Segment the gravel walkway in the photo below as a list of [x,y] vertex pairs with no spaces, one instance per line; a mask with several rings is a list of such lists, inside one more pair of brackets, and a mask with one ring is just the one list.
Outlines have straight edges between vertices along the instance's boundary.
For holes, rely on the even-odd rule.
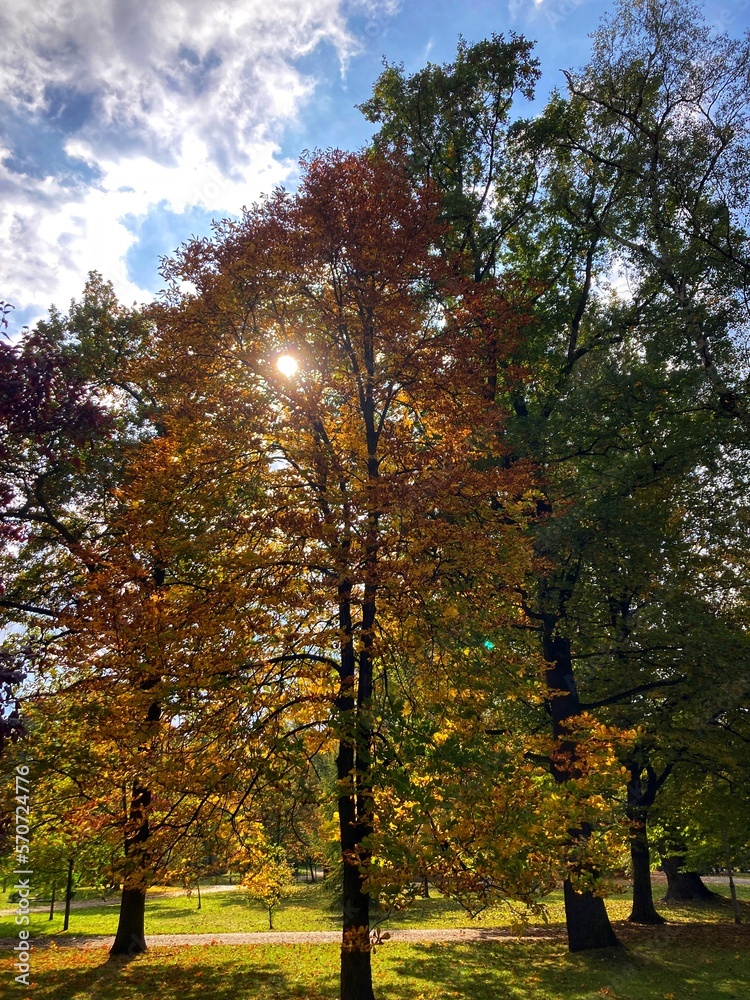
[[[334,931],[313,931],[309,932],[257,932],[239,933],[147,935],[148,949],[188,946],[228,945],[315,944],[341,943],[341,933]],[[559,931],[555,928],[529,928],[522,937],[511,934],[507,928],[406,929],[384,932],[383,939],[398,942],[444,942],[556,940],[564,937],[565,929],[560,926]],[[107,935],[75,937],[57,937],[47,936],[34,938],[31,943],[34,948],[46,947],[95,949],[111,947],[114,937]],[[0,939],[0,948],[11,948],[17,943],[17,939]]]

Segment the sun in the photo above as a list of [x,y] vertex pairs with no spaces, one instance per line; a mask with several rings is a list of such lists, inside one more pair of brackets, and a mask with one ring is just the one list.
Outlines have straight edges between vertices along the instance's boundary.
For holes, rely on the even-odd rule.
[[290,378],[295,375],[298,369],[298,363],[296,358],[288,354],[284,354],[279,356],[276,362],[277,370],[287,378]]

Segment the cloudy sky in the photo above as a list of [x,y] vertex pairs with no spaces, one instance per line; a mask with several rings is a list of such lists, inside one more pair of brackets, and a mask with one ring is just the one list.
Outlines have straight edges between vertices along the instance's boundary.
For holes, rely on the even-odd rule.
[[[368,97],[384,58],[414,72],[426,63],[451,61],[459,33],[472,43],[493,33],[517,32],[535,40],[544,73],[539,98],[563,81],[561,70],[586,63],[590,33],[611,4],[608,0],[151,0],[10,0],[0,8],[3,55],[0,65],[0,299],[15,304],[11,332],[41,316],[53,302],[63,308],[80,292],[89,270],[96,269],[112,280],[123,302],[146,301],[159,289],[158,260],[192,235],[207,233],[211,219],[234,214],[279,183],[294,187],[299,154],[305,149],[335,147],[355,149],[366,143],[372,130],[354,106]],[[706,0],[706,21],[739,37],[750,25],[750,0]]]

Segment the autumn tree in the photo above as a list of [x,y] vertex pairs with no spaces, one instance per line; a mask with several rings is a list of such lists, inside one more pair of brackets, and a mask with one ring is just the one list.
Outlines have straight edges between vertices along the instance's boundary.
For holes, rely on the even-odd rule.
[[151,399],[135,391],[123,373],[129,357],[140,350],[148,327],[140,311],[121,308],[110,285],[92,273],[80,302],[73,302],[67,315],[56,310],[13,344],[0,346],[3,388],[0,404],[0,556],[3,574],[0,613],[5,630],[1,662],[13,677],[29,674],[28,690],[32,688],[50,647],[65,629],[60,619],[75,606],[74,592],[79,580],[97,568],[97,546],[109,529],[109,516],[116,506],[111,487],[119,480],[126,450],[148,428]]
[[[81,299],[66,316],[55,312],[13,347],[2,348],[4,375],[2,456],[4,589],[0,601],[7,630],[3,643],[4,662],[28,675],[25,694],[30,727],[29,758],[46,814],[109,845],[113,852],[112,879],[124,887],[114,953],[145,949],[144,910],[147,886],[169,867],[176,842],[200,819],[219,807],[233,785],[247,776],[243,763],[266,770],[250,734],[274,719],[279,707],[277,670],[252,664],[252,635],[238,628],[231,574],[206,597],[202,588],[216,571],[216,557],[234,541],[224,493],[220,498],[204,490],[200,529],[215,549],[198,545],[188,497],[212,473],[206,464],[192,469],[172,460],[168,494],[159,491],[166,428],[161,422],[169,392],[148,362],[151,325],[142,313],[119,307],[109,286],[93,275]],[[263,712],[262,697],[243,699],[245,714],[221,687],[226,674],[243,664],[239,688],[264,690],[270,714]],[[230,771],[215,757],[222,732],[218,722],[208,731],[205,718],[213,712],[231,728],[223,743],[227,752],[242,741]],[[166,550],[178,579],[163,580]],[[204,663],[199,686],[190,687],[191,668]],[[194,631],[202,613],[207,618],[199,638]],[[197,448],[192,437],[181,446]]]
[[[472,212],[448,214],[447,219],[471,257],[474,282],[480,286],[504,270],[507,286],[531,308],[546,289],[543,273],[533,280],[512,254],[527,245],[525,234],[535,231],[543,163],[539,149],[523,142],[524,129],[509,120],[515,96],[529,96],[535,75],[529,44],[518,38],[507,44],[501,37],[474,47],[460,46],[456,62],[440,68],[431,66],[407,79],[397,67],[388,67],[376,84],[373,98],[361,108],[369,119],[382,124],[374,145],[406,149],[410,168],[421,178],[445,161],[472,162],[472,172],[447,169],[441,172],[442,183],[454,193],[446,205],[461,203]],[[555,754],[550,770],[561,784],[581,776],[574,762],[562,763],[573,751],[575,741],[566,737],[566,721],[580,715],[579,701],[569,682],[572,670],[564,639],[554,640],[555,614],[537,603],[550,604],[558,588],[553,574],[567,572],[557,553],[545,540],[544,524],[557,509],[549,483],[544,482],[538,510],[544,517],[535,543],[542,575],[526,608],[538,625],[542,654],[548,665],[549,708],[554,720],[554,731],[564,752]],[[517,385],[505,404],[512,407],[509,425],[517,453],[532,456],[546,474],[546,451],[539,440],[544,428],[534,419],[534,439],[519,438],[512,428],[531,424],[529,394],[550,393],[542,408],[549,417],[561,388],[551,370],[547,325],[528,330],[516,361],[526,364],[535,373],[527,388]],[[592,913],[570,915],[570,928],[585,922],[599,927],[594,933],[597,943],[610,944],[616,941],[607,921],[602,900],[588,891],[578,895],[568,884],[565,901],[569,910],[576,904]],[[469,66],[474,77],[473,88],[483,98],[473,106],[500,110],[481,116],[482,128],[472,128],[478,115],[457,116],[449,98],[454,89],[462,90]],[[493,369],[487,386],[490,397],[506,391],[494,378],[499,368],[490,331],[484,346]],[[576,315],[585,305],[589,281],[583,285]],[[545,368],[536,373],[534,365],[545,356]],[[574,319],[570,337],[576,338],[579,320]],[[567,308],[558,314],[564,326]],[[513,271],[522,279],[514,287]],[[473,192],[485,192],[480,201]],[[517,206],[506,218],[508,206]],[[538,242],[531,252],[538,256]]]
[[0,397],[0,556],[3,578],[0,605],[5,638],[2,655],[3,670],[22,673],[34,666],[36,659],[60,631],[59,618],[74,605],[72,595],[78,581],[97,567],[97,544],[108,534],[110,518],[117,505],[113,488],[120,481],[127,451],[143,436],[152,433],[153,400],[126,379],[128,359],[142,351],[149,326],[140,311],[124,309],[117,302],[111,286],[92,273],[79,303],[74,301],[67,316],[55,309],[31,331],[27,331],[13,344],[0,344],[0,369],[4,391]]
[[236,857],[235,863],[241,872],[240,884],[250,898],[261,902],[267,911],[269,926],[269,930],[273,930],[273,915],[284,899],[291,895],[294,883],[294,871],[281,846],[268,841],[260,824],[254,824],[253,828],[241,839],[240,851]]
[[[397,648],[424,661],[430,638],[441,634],[440,595],[489,607],[482,590],[505,594],[483,622],[502,636],[509,620],[520,615],[508,589],[528,568],[520,526],[529,508],[523,494],[531,485],[525,468],[502,462],[502,411],[487,400],[477,318],[482,306],[449,259],[434,252],[441,234],[438,194],[431,185],[412,187],[399,165],[371,155],[334,153],[309,159],[298,195],[277,192],[238,221],[218,225],[213,240],[188,243],[167,269],[173,292],[158,321],[162,340],[181,364],[186,354],[211,369],[214,398],[221,408],[241,406],[248,417],[243,433],[264,465],[263,491],[245,511],[252,530],[269,541],[245,577],[260,602],[272,598],[280,623],[272,639],[278,659],[317,671],[319,689],[330,692],[331,716],[319,719],[335,740],[343,891],[342,998],[372,998],[368,874],[376,825],[376,778],[389,757],[391,651]],[[518,336],[512,311],[499,311],[495,331],[499,344],[511,343]],[[210,420],[216,411],[197,390],[184,401]]]

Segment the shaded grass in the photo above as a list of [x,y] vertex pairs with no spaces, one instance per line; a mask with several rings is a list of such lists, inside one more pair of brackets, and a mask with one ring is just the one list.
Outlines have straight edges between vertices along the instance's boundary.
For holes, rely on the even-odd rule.
[[[197,895],[174,894],[163,898],[150,896],[147,903],[146,924],[147,934],[185,933],[203,933],[207,934],[268,931],[267,913],[260,904],[249,901],[243,892],[228,890],[202,895],[202,908],[197,910]],[[417,898],[411,907],[400,913],[373,913],[372,925],[385,929],[397,927],[412,928],[502,927],[517,923],[517,916],[505,905],[491,907],[473,919],[457,903],[434,892],[429,899]],[[274,916],[274,931],[338,930],[340,919],[319,885],[300,884]],[[711,885],[726,896],[716,904],[657,904],[659,911],[671,922],[711,921],[732,922],[732,913],[726,885]],[[115,934],[118,916],[118,905],[110,904],[71,910],[69,935]],[[32,913],[30,926],[33,936],[62,935],[63,907],[58,905],[53,922],[48,921],[47,913]],[[630,912],[630,892],[608,898],[607,908],[612,920],[625,920]],[[552,925],[564,924],[564,908],[561,891],[547,897],[548,922]],[[0,937],[13,937],[18,933],[12,916],[0,917]],[[742,905],[745,920],[750,922],[750,901]],[[750,886],[740,886],[740,895],[750,900]],[[655,897],[660,896],[664,886],[656,884]]]
[[[523,1000],[599,1000],[603,997],[631,1000],[691,998],[695,1000],[738,1000],[745,996],[750,972],[750,928],[706,924],[652,931],[626,928],[627,950],[570,956],[563,942],[386,945],[377,949],[374,964],[377,1000]],[[32,954],[32,986],[28,993],[36,1000],[115,1000],[146,996],[169,1000],[189,1000],[209,996],[214,1000],[249,998],[256,1000],[334,1000],[337,994],[338,954],[337,946],[293,946],[207,947],[157,950],[129,962],[107,963],[104,949],[85,951],[39,946]],[[0,996],[26,996],[12,984],[12,960],[7,954],[0,957]]]

